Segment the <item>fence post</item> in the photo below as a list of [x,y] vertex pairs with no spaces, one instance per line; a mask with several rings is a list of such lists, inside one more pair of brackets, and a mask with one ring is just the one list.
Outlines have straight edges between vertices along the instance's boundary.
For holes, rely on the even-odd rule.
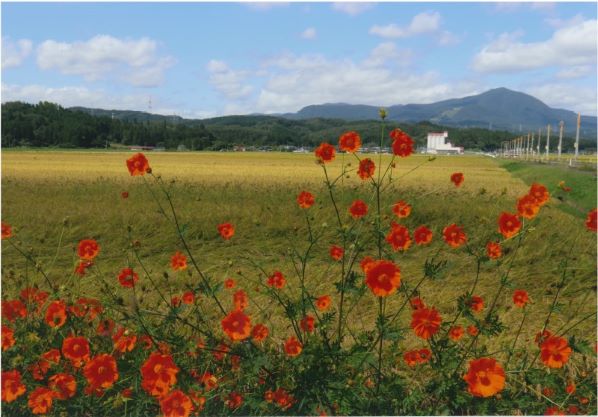
[[559,124],[560,128],[559,135],[558,155],[558,157],[559,162],[561,158],[562,144],[563,132],[564,126],[564,122],[562,121],[561,120]]

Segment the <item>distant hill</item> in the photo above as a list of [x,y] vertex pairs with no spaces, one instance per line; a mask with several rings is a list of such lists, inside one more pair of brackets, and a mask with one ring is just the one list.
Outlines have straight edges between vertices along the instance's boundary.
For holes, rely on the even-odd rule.
[[[477,95],[426,104],[395,105],[387,107],[388,119],[400,122],[413,122],[427,121],[441,125],[460,127],[477,127],[522,132],[544,128],[550,123],[555,130],[561,120],[565,122],[565,129],[568,134],[575,134],[577,114],[568,110],[551,108],[533,96],[503,88],[497,88]],[[306,119],[318,117],[351,120],[377,119],[379,106],[372,106],[337,103],[333,104],[311,105],[303,108],[296,113],[288,113],[281,116],[293,119]],[[596,138],[597,131],[596,126],[598,119],[594,116],[581,116],[581,136],[587,138]]]

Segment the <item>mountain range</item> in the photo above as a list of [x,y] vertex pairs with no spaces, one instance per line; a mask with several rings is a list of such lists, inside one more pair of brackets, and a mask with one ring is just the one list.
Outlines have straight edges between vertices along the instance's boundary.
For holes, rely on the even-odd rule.
[[[495,130],[505,130],[524,134],[530,131],[545,130],[549,123],[555,135],[560,121],[564,122],[565,135],[575,135],[577,114],[569,110],[552,108],[533,96],[505,88],[496,88],[477,95],[445,100],[433,103],[397,105],[386,107],[388,121],[413,123],[427,121],[438,125],[458,127],[477,127]],[[294,113],[277,114],[272,116],[295,120],[301,120],[318,118],[331,119],[340,119],[352,121],[378,119],[379,106],[339,103],[328,103],[307,106]],[[155,120],[177,123],[187,123],[195,121],[177,116],[167,116],[135,111],[106,110],[75,107],[71,110],[83,111],[96,116],[111,116],[119,119],[140,121]],[[597,117],[582,115],[579,135],[583,138],[595,140],[597,135]],[[225,122],[227,116],[202,120],[206,125]],[[249,115],[244,117],[263,117],[265,115]],[[244,116],[229,116],[237,119]]]

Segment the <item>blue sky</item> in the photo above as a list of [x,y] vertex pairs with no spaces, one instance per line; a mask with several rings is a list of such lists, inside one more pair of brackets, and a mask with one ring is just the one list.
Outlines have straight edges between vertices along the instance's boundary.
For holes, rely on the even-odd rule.
[[2,101],[53,101],[64,105],[139,110],[197,118],[229,114],[294,112],[309,104],[341,102],[387,106],[395,104],[424,103],[475,94],[500,86],[532,94],[552,106],[597,115],[596,92],[597,27],[596,3],[142,3],[3,3],[2,8]]

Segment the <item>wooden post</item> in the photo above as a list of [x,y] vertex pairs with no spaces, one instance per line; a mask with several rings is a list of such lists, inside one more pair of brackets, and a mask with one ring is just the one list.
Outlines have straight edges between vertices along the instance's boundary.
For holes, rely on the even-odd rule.
[[562,140],[563,136],[564,122],[562,121],[561,120],[559,124],[560,128],[559,135],[558,154],[558,159],[560,162],[561,157],[562,147]]
[[547,132],[546,149],[546,161],[549,162],[549,154],[550,138],[551,126],[549,123],[547,126]]
[[577,161],[579,148],[579,144],[580,126],[580,113],[578,113],[577,124],[576,134],[575,149],[575,161]]

